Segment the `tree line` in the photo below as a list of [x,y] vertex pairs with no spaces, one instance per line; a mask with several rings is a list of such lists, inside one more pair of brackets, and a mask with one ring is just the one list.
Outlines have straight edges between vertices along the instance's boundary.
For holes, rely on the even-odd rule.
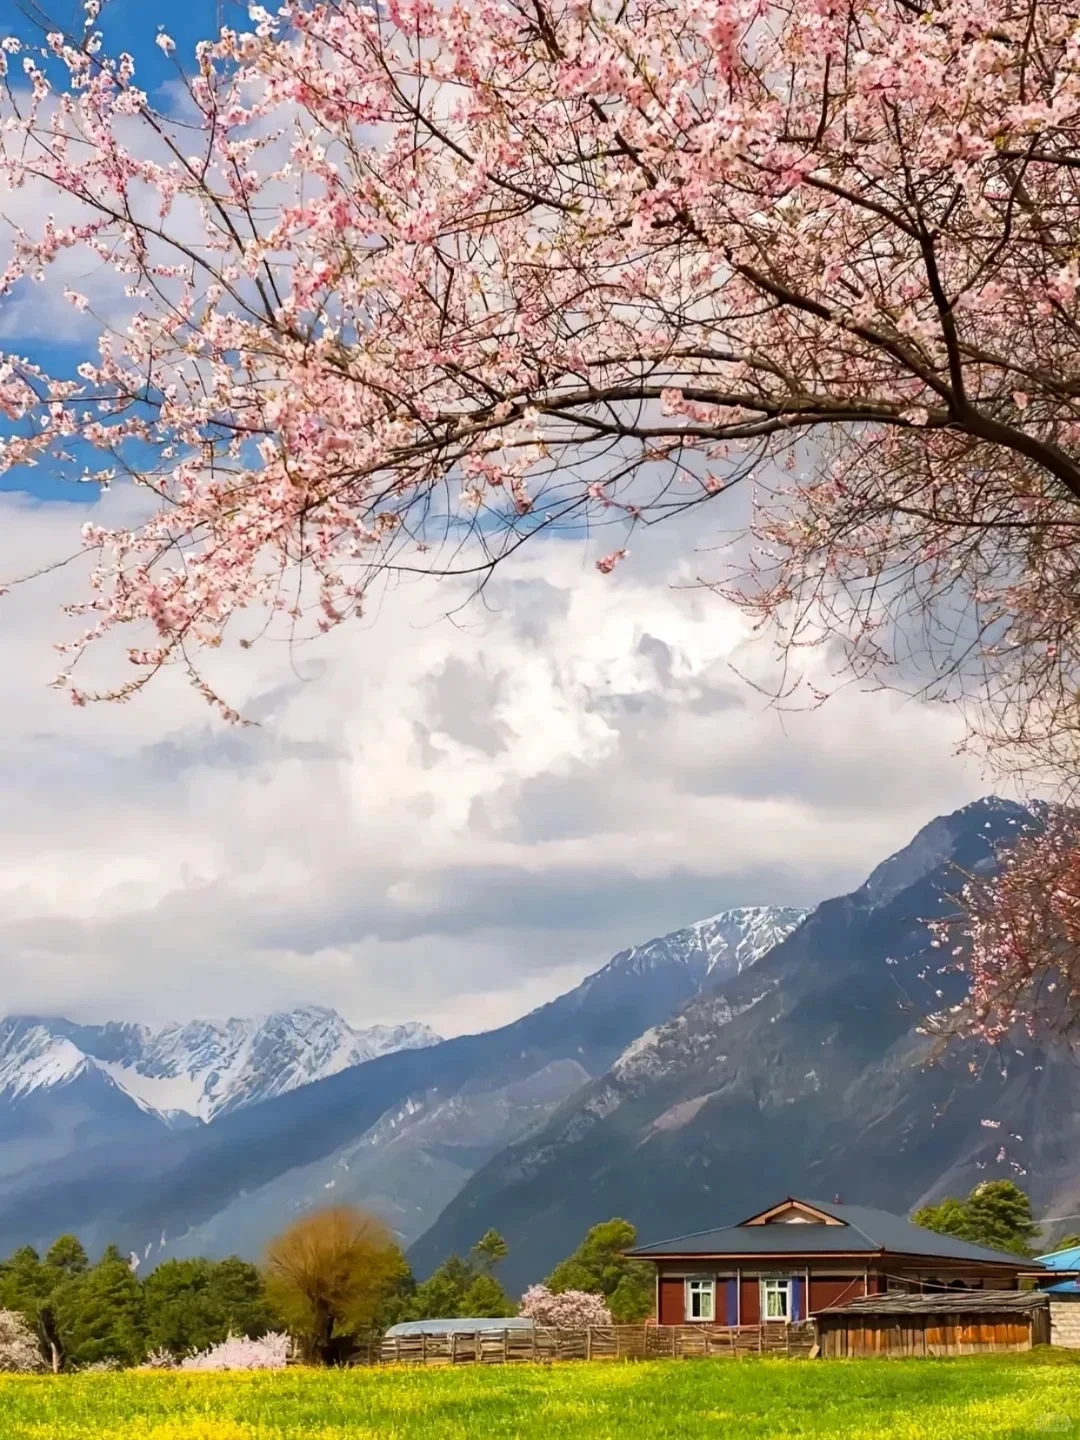
[[[285,1329],[307,1362],[343,1364],[359,1344],[383,1334],[391,1325],[409,1320],[514,1316],[519,1308],[497,1276],[509,1249],[498,1231],[488,1230],[465,1256],[451,1255],[427,1278],[418,1282],[386,1226],[364,1211],[342,1206],[319,1210],[297,1220],[270,1243],[259,1266],[236,1257],[169,1259],[141,1277],[135,1264],[112,1244],[93,1262],[78,1237],[63,1234],[43,1255],[25,1245],[0,1263],[0,1310],[22,1316],[54,1371],[105,1365],[137,1366],[156,1353],[179,1357],[220,1345],[229,1335],[256,1338]],[[636,1241],[636,1229],[626,1220],[614,1219],[592,1227],[572,1254],[555,1267],[545,1283],[554,1294],[583,1291],[599,1297],[613,1318],[627,1323],[646,1318],[653,1310],[652,1268],[622,1258]]]
[[[451,1255],[425,1280],[418,1281],[386,1226],[364,1211],[342,1206],[316,1211],[296,1221],[270,1243],[259,1266],[239,1259],[170,1259],[144,1275],[113,1245],[93,1263],[75,1235],[61,1235],[43,1256],[27,1245],[0,1262],[0,1309],[24,1317],[46,1360],[56,1372],[106,1364],[135,1367],[156,1353],[180,1357],[219,1345],[231,1335],[254,1338],[286,1330],[305,1360],[319,1364],[343,1364],[361,1343],[406,1320],[513,1317],[520,1308],[499,1279],[498,1269],[508,1253],[507,1241],[492,1228],[463,1256]],[[574,1313],[573,1298],[596,1297],[595,1311],[618,1323],[640,1322],[654,1314],[653,1267],[624,1258],[638,1238],[633,1224],[615,1217],[591,1228],[574,1251],[554,1268],[542,1286],[545,1294],[567,1297],[560,1313]],[[965,1199],[950,1197],[914,1213],[915,1224],[979,1244],[1027,1256],[1035,1254],[1038,1231],[1028,1196],[1009,1180],[978,1184]],[[1057,1248],[1080,1243],[1079,1236],[1066,1236]]]

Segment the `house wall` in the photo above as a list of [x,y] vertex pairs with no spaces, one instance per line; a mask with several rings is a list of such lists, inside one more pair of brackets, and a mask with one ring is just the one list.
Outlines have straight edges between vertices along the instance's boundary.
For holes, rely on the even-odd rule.
[[[685,1313],[685,1280],[693,1276],[708,1276],[716,1279],[716,1325],[728,1323],[724,1278],[738,1274],[739,1325],[760,1324],[760,1279],[763,1274],[809,1280],[809,1292],[802,1288],[800,1318],[869,1294],[884,1294],[893,1288],[915,1292],[940,1289],[959,1279],[966,1288],[1016,1289],[1015,1277],[946,1270],[932,1271],[886,1257],[871,1264],[820,1257],[814,1262],[800,1261],[765,1263],[758,1259],[734,1269],[728,1260],[726,1270],[718,1268],[726,1262],[702,1260],[698,1265],[678,1260],[658,1265],[658,1322],[669,1326],[690,1323]],[[1080,1331],[1080,1313],[1076,1323]]]
[[659,1289],[658,1322],[663,1325],[680,1325],[685,1323],[685,1282],[682,1276],[669,1276],[661,1275]]
[[1055,1346],[1080,1349],[1080,1295],[1050,1295],[1050,1343]]
[[812,1315],[819,1310],[860,1298],[866,1294],[865,1277],[863,1273],[844,1276],[818,1276],[811,1272],[810,1285],[809,1313]]
[[[685,1261],[659,1267],[657,1290],[658,1299],[657,1318],[660,1324],[678,1324],[691,1323],[685,1315],[685,1280],[692,1276],[709,1275],[716,1280],[716,1325],[727,1324],[727,1307],[726,1280],[736,1273],[738,1288],[738,1325],[755,1325],[760,1323],[760,1266],[713,1272],[706,1264],[689,1269]],[[789,1274],[802,1282],[800,1318],[833,1304],[865,1294],[865,1267],[843,1267],[834,1262],[817,1275],[812,1267],[796,1263],[787,1270],[784,1266],[768,1268],[768,1275]],[[805,1287],[809,1269],[809,1294]]]

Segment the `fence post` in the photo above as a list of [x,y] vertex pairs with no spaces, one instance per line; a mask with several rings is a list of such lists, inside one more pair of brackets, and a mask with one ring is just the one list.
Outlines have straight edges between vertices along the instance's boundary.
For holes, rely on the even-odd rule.
[[427,1339],[426,1332],[422,1332],[421,1337],[421,1362],[426,1365],[427,1357]]
[[586,1360],[592,1360],[592,1326],[586,1327]]
[[452,1331],[451,1336],[450,1357],[451,1365],[455,1364],[457,1360],[457,1340],[458,1336],[456,1331]]
[[505,1328],[502,1333],[503,1364],[507,1362],[509,1358],[508,1345],[508,1339],[509,1331]]

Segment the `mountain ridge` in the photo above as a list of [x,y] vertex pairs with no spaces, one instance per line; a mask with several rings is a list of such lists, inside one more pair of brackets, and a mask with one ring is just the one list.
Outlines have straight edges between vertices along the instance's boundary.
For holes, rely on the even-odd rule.
[[354,1028],[329,1007],[311,1005],[219,1022],[198,1019],[154,1027],[136,1023],[77,1024],[62,1017],[15,1015],[0,1021],[0,1101],[17,1102],[36,1091],[70,1084],[93,1069],[102,1073],[140,1109],[169,1125],[211,1121],[233,1110],[288,1091],[395,1050],[439,1043],[442,1039],[421,1022]]
[[[629,948],[568,992],[502,1028],[416,1050],[398,1050],[255,1104],[233,1110],[200,1129],[164,1132],[132,1154],[123,1143],[108,1144],[0,1180],[0,1245],[76,1229],[90,1245],[115,1241],[142,1255],[151,1244],[155,1260],[186,1246],[212,1253],[256,1253],[267,1235],[305,1207],[329,1199],[376,1204],[406,1242],[421,1234],[476,1168],[612,1063],[632,1039],[686,1002],[710,976],[747,969],[759,955],[737,924],[738,910],[724,912],[724,926],[707,921]],[[765,946],[773,940],[761,908],[747,907],[746,924]],[[788,906],[775,917],[785,934],[805,913]]]
[[[994,863],[995,847],[1009,843],[1034,820],[1025,808],[991,796],[932,822],[850,894],[824,901],[807,920],[751,967],[702,992],[669,1018],[631,1042],[604,1073],[565,1102],[545,1123],[496,1155],[472,1177],[408,1254],[420,1274],[495,1223],[511,1245],[505,1276],[511,1288],[543,1276],[590,1224],[616,1213],[635,1223],[644,1242],[732,1221],[788,1193],[845,1193],[849,1200],[900,1211],[992,1175],[1025,1173],[1038,1205],[1080,1197],[1080,1164],[1070,1157],[1080,1134],[1080,1074],[1034,1046],[999,1076],[990,1065],[970,1074],[966,1049],[931,1066],[928,1039],[918,1033],[922,1017],[957,998],[963,983],[933,947],[927,921],[950,909],[960,875]],[[984,1116],[1000,1114],[1008,1143],[982,1125]]]

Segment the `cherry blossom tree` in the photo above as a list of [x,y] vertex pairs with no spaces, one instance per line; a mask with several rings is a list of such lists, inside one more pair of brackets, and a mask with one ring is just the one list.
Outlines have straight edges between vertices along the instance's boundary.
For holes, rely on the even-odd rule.
[[534,1285],[525,1292],[519,1313],[524,1317],[533,1319],[538,1325],[566,1329],[582,1329],[598,1326],[610,1326],[613,1322],[603,1296],[578,1290],[569,1290],[554,1294],[546,1285]]
[[[193,1354],[181,1361],[178,1368],[182,1370],[201,1370],[224,1371],[284,1369],[287,1365],[291,1347],[289,1336],[284,1333],[270,1333],[257,1339],[241,1336],[230,1336],[223,1342],[204,1351]],[[157,1368],[166,1368],[160,1363]]]
[[13,1311],[0,1310],[0,1372],[29,1373],[44,1373],[48,1368],[35,1335],[23,1316]]
[[930,1029],[945,1036],[974,1033],[994,1043],[1003,1042],[1021,1025],[1032,1038],[1074,1035],[1080,1016],[1080,861],[1076,817],[1066,811],[1043,811],[1038,822],[999,856],[999,864],[992,874],[970,874],[957,897],[957,913],[935,925],[938,947],[949,950],[952,965],[967,972],[967,994],[960,1005],[932,1019]]
[[[752,494],[751,544],[706,580],[769,628],[789,656],[808,644],[836,646],[838,678],[905,684],[963,705],[971,740],[1003,767],[1069,789],[1076,779],[1080,484],[1080,159],[1080,19],[1058,0],[394,0],[289,0],[275,17],[254,7],[252,33],[224,31],[177,74],[173,109],[153,108],[127,56],[108,60],[90,0],[85,34],[51,34],[38,54],[4,39],[9,73],[0,175],[7,186],[57,196],[55,217],[16,234],[2,279],[4,296],[94,262],[121,281],[125,308],[73,374],[51,374],[13,354],[0,369],[4,468],[40,463],[96,486],[130,478],[148,501],[141,520],[121,528],[88,525],[82,543],[97,559],[60,683],[75,701],[129,697],[171,663],[232,717],[199,666],[202,648],[251,643],[270,626],[328,629],[361,612],[378,580],[414,572],[485,577],[519,546],[547,532],[609,534],[598,568],[607,573],[659,522],[741,486]],[[96,689],[74,679],[89,648],[124,635],[132,678]],[[68,287],[70,304],[92,316],[99,299]]]

